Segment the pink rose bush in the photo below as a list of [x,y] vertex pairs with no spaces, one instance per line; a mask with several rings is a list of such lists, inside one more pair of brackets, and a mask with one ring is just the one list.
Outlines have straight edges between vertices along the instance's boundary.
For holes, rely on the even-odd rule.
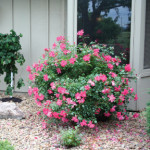
[[[61,121],[65,123],[72,122],[83,127],[95,128],[97,121],[106,118],[113,116],[120,120],[124,120],[128,118],[128,114],[125,110],[127,107],[127,105],[131,99],[137,100],[138,96],[134,93],[134,89],[129,87],[129,81],[128,74],[132,74],[132,70],[130,64],[125,65],[121,65],[121,58],[113,55],[113,48],[111,47],[107,48],[106,45],[97,45],[93,43],[89,45],[83,43],[79,43],[78,46],[70,45],[68,41],[63,36],[57,37],[57,43],[53,43],[52,49],[44,49],[44,57],[41,57],[39,62],[27,67],[27,71],[29,72],[29,80],[30,86],[28,91],[30,96],[33,95],[35,102],[38,106],[43,108],[43,112],[37,112],[38,116],[43,115],[46,117],[42,120],[43,128],[46,128],[51,120],[57,120]],[[77,33],[81,37],[84,33],[83,29]],[[133,116],[137,118],[137,115]]]

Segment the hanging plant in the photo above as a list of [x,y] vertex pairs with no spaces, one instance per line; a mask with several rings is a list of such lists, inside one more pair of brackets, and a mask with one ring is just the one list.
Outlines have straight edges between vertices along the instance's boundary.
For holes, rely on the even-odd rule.
[[[0,76],[4,74],[5,73],[4,81],[7,85],[7,87],[5,93],[7,95],[11,95],[12,97],[13,93],[14,85],[13,86],[14,75],[18,73],[18,69],[16,65],[18,63],[22,66],[25,61],[24,57],[19,51],[21,50],[20,39],[22,36],[22,34],[18,35],[16,33],[13,29],[12,31],[11,29],[10,34],[4,34],[0,33]],[[24,84],[23,80],[21,77],[18,81],[17,86],[17,88],[21,88]]]

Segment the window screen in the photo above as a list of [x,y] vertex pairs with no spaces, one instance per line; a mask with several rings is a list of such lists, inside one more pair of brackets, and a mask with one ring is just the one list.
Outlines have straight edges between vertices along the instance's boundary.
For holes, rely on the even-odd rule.
[[145,34],[145,43],[144,58],[144,69],[150,69],[150,0],[147,0],[146,7],[146,19]]

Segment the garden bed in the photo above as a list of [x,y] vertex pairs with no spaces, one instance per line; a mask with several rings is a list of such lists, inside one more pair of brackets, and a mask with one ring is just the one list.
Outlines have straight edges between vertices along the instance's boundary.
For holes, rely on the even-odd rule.
[[[63,128],[61,125],[60,127],[52,126],[49,130],[42,129],[41,121],[36,114],[40,109],[40,107],[36,106],[33,99],[27,96],[20,96],[14,95],[18,98],[24,100],[20,103],[16,103],[23,112],[25,113],[26,119],[20,120],[15,120],[11,119],[5,120],[0,120],[0,140],[8,139],[15,147],[15,150],[42,150],[63,149],[67,149],[59,144],[60,132]],[[146,121],[144,116],[141,111],[139,118],[134,119],[133,117],[129,117],[129,120],[125,121],[119,121],[99,122],[97,130],[83,128],[79,130],[83,134],[82,138],[83,142],[80,146],[72,149],[91,149],[89,150],[102,149],[106,150],[113,149],[121,150],[132,149],[140,149],[144,150],[150,149],[150,139],[146,133],[145,129]],[[1,93],[0,95],[0,99],[5,97]]]

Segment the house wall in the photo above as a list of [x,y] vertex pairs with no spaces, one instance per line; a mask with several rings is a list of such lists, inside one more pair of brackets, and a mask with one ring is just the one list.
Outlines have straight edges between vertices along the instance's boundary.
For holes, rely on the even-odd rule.
[[133,86],[139,98],[138,101],[135,103],[130,103],[129,107],[132,109],[137,110],[141,110],[144,108],[145,108],[147,102],[150,101],[150,94],[148,94],[148,91],[150,91],[150,69],[144,69],[144,60],[145,42],[146,40],[145,35],[146,29],[145,31],[146,15],[146,4],[148,0],[132,0],[132,11],[131,30],[131,42],[130,50],[131,48],[130,57],[130,63],[132,67],[133,68],[135,69],[134,74],[135,72],[135,76],[137,76],[136,82],[132,81],[131,84],[132,88]]
[[[67,10],[67,0],[0,0],[0,33],[9,33],[10,30],[13,29],[17,32],[17,34],[21,33],[24,35],[21,39],[22,50],[21,52],[24,56],[26,61],[24,65],[22,67],[18,66],[19,70],[17,75],[15,75],[15,85],[18,78],[23,77],[24,80],[26,84],[27,85],[19,90],[15,88],[15,91],[23,92],[27,92],[27,89],[28,85],[26,81],[27,81],[28,74],[26,71],[26,66],[31,65],[35,62],[37,62],[44,52],[44,48],[50,48],[55,40],[57,36],[63,35],[67,35],[67,30],[69,26],[66,29],[67,22],[66,24],[67,16],[66,14]],[[5,90],[6,86],[4,82],[3,81],[3,75],[0,79],[2,81],[0,84],[0,90]]]

